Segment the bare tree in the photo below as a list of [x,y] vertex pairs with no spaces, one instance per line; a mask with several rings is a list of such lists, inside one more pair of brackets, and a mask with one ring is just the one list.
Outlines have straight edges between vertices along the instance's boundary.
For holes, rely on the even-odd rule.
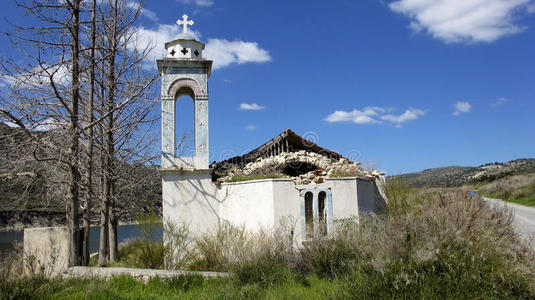
[[69,29],[72,38],[71,45],[72,50],[71,75],[72,80],[71,85],[71,104],[69,133],[71,138],[69,150],[70,162],[70,174],[68,210],[67,219],[70,236],[70,256],[69,261],[71,265],[79,265],[81,262],[80,254],[81,250],[79,230],[79,210],[80,202],[79,198],[80,174],[78,167],[79,155],[79,140],[80,136],[79,119],[79,89],[80,69],[79,65],[80,51],[79,37],[80,29],[80,4],[81,0],[72,0],[66,2],[70,7],[72,18],[72,25]]
[[[117,226],[119,213],[115,207],[115,200],[128,189],[128,185],[117,188],[116,183],[125,173],[137,168],[153,158],[151,143],[155,139],[148,134],[158,115],[150,113],[155,103],[152,99],[151,88],[157,76],[143,69],[141,65],[149,50],[132,48],[136,35],[134,23],[139,16],[141,5],[133,8],[122,0],[92,1],[92,6],[79,0],[21,0],[16,3],[37,20],[37,26],[18,26],[16,34],[10,34],[13,43],[26,58],[24,63],[13,59],[2,62],[4,77],[9,79],[10,91],[8,96],[0,96],[0,117],[17,125],[32,145],[25,156],[61,170],[56,177],[46,178],[50,183],[66,191],[64,200],[70,236],[70,254],[69,261],[71,265],[87,264],[89,259],[89,232],[92,210],[100,209],[101,236],[99,254],[99,263],[117,260]],[[100,207],[92,205],[94,197],[100,197]],[[83,239],[80,235],[80,221],[83,221]],[[80,219],[80,206],[84,215]]]
[[[102,16],[101,31],[99,42],[100,55],[103,59],[100,69],[101,75],[100,94],[102,120],[101,125],[103,137],[102,148],[102,165],[101,238],[99,250],[99,264],[105,263],[104,256],[106,251],[110,263],[118,259],[117,238],[118,212],[116,208],[116,201],[120,191],[116,186],[116,182],[121,175],[121,166],[126,163],[135,168],[154,158],[145,151],[150,148],[153,140],[148,133],[155,118],[150,115],[155,102],[151,99],[150,90],[156,79],[155,74],[150,74],[142,68],[142,62],[147,56],[149,49],[137,49],[132,47],[137,35],[134,26],[134,22],[139,16],[141,6],[133,8],[127,6],[125,1],[119,0],[108,0],[107,5],[99,11]],[[105,240],[106,234],[107,230],[107,244]]]
[[65,141],[58,147],[57,141],[49,140],[47,144],[57,150],[40,157],[38,148],[34,149],[35,159],[60,163],[69,173],[67,181],[68,191],[65,203],[69,231],[70,265],[80,265],[80,234],[79,227],[80,175],[78,162],[80,154],[79,141],[81,131],[79,110],[80,98],[79,84],[80,80],[80,11],[81,0],[67,0],[63,2],[48,0],[16,1],[17,5],[25,10],[40,22],[36,26],[18,26],[18,35],[10,35],[17,45],[24,45],[20,49],[30,49],[36,52],[25,51],[31,61],[27,66],[11,61],[4,64],[5,69],[18,90],[16,94],[17,98],[6,105],[2,110],[3,116],[21,127],[35,141],[44,141],[31,130],[46,123],[52,123],[65,129]]
[[[85,180],[84,184],[85,188],[85,193],[83,201],[83,224],[82,261],[83,266],[89,264],[90,251],[89,247],[90,241],[90,231],[92,210],[94,194],[93,181],[93,170],[94,164],[93,160],[94,146],[94,126],[90,126],[86,133],[87,137],[86,154],[86,164],[87,168],[85,174]],[[90,21],[91,27],[89,35],[90,44],[89,49],[88,86],[89,84],[88,99],[86,109],[86,122],[91,125],[95,120],[94,116],[95,88],[96,41],[96,13],[97,5],[96,0],[92,0],[91,9],[91,17]]]

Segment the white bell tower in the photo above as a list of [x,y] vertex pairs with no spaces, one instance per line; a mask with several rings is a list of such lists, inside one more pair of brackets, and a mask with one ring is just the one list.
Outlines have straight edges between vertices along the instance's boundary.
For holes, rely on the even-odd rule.
[[[183,31],[176,39],[165,44],[166,53],[164,58],[157,60],[158,69],[161,77],[161,112],[162,165],[160,171],[162,178],[162,201],[164,222],[170,221],[177,224],[187,224],[193,234],[200,234],[212,229],[219,224],[219,203],[216,198],[217,189],[212,180],[212,171],[209,167],[209,107],[208,80],[211,71],[212,61],[203,59],[201,55],[206,45],[196,40],[195,36],[188,32],[188,27],[194,24],[185,14],[182,19],[176,22],[179,26],[183,26]],[[195,144],[193,157],[176,156],[176,123],[182,120],[177,120],[175,107],[177,99],[184,95],[190,96],[194,103],[194,130]]]
[[[189,170],[208,169],[209,161],[209,156],[208,79],[211,73],[212,61],[201,58],[205,45],[197,40],[194,35],[189,32],[187,26],[195,24],[192,20],[188,20],[188,16],[184,14],[182,19],[177,21],[178,26],[183,26],[183,31],[176,39],[165,44],[166,53],[165,57],[157,61],[158,68],[161,79],[161,90],[162,112],[161,118],[162,134],[162,169],[176,169]],[[189,95],[194,102],[195,123],[194,128],[195,146],[194,157],[176,157],[176,100],[183,95]]]

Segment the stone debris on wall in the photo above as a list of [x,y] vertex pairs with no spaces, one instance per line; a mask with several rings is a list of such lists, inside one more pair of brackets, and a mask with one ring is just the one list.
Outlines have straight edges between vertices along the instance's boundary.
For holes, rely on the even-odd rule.
[[360,162],[353,162],[345,158],[332,158],[317,153],[301,150],[294,152],[285,152],[264,158],[260,157],[242,167],[234,165],[230,166],[221,166],[220,170],[214,170],[219,175],[216,182],[230,182],[237,176],[245,177],[262,174],[265,175],[279,175],[293,179],[295,184],[300,185],[304,185],[312,183],[322,183],[326,178],[349,177],[355,177],[366,178],[374,181],[385,174],[375,170],[369,170],[362,168]]

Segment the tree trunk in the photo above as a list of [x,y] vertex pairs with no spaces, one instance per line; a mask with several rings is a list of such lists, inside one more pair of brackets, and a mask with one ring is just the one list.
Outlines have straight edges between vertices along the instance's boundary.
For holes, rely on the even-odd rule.
[[[84,206],[83,231],[84,234],[83,239],[83,253],[82,262],[85,266],[89,265],[90,253],[90,230],[91,222],[92,200],[94,196],[93,189],[93,160],[94,148],[93,144],[94,132],[94,128],[90,126],[88,134],[87,157],[88,158],[87,165],[86,179],[87,189]],[[94,122],[94,117],[93,113],[94,109],[95,67],[95,54],[96,32],[96,0],[93,0],[92,6],[91,27],[90,40],[91,38],[90,53],[90,59],[89,80],[90,87],[87,114],[89,118],[88,122],[91,124]]]
[[[103,148],[101,150],[101,167],[102,171],[101,182],[101,191],[100,198],[101,196],[100,213],[100,231],[99,254],[99,265],[102,266],[107,262],[109,255],[109,216],[108,187],[109,182],[107,173],[108,174],[109,170],[108,168],[107,151],[104,147],[106,143],[105,132],[107,131],[106,126],[103,122],[99,124],[100,132],[100,144]],[[102,99],[101,104],[101,110],[104,114],[106,110],[106,104],[104,100],[104,90],[102,82],[104,75],[102,74],[101,82],[100,99]]]
[[[107,199],[106,193],[107,187],[107,180],[108,179],[104,178],[102,184],[101,202],[100,213],[100,231],[99,252],[99,256],[98,263],[100,266],[104,265],[107,261],[108,256],[109,226],[109,203]],[[104,151],[102,155],[107,155]]]
[[100,212],[101,212],[100,221],[100,230],[99,253],[99,257],[98,262],[99,266],[103,266],[107,262],[108,252],[108,232],[109,228],[108,219],[108,206],[104,196],[104,194],[102,198]]
[[106,178],[107,184],[106,197],[109,205],[108,208],[108,214],[110,219],[109,228],[109,260],[113,263],[118,259],[117,234],[116,226],[117,222],[113,212],[115,204],[113,199],[114,195],[115,168],[114,166],[115,160],[114,121],[115,95],[116,86],[115,61],[117,53],[117,33],[116,31],[118,14],[118,9],[117,0],[115,0],[114,6],[111,9],[111,24],[108,39],[108,43],[109,51],[107,61],[108,65],[107,84],[108,95],[107,102],[107,113],[109,114],[107,120],[107,132],[106,137],[107,155]]
[[80,256],[81,252],[80,243],[79,216],[79,196],[80,178],[78,162],[79,156],[79,140],[80,130],[78,120],[79,122],[79,64],[79,26],[80,0],[74,0],[72,3],[72,45],[72,87],[71,102],[70,125],[69,133],[71,138],[69,150],[70,158],[69,175],[70,173],[69,188],[68,215],[67,217],[70,237],[69,238],[70,246],[69,265],[74,266],[80,264]]
[[114,204],[110,205],[110,211],[109,213],[110,217],[109,236],[110,258],[110,262],[114,262],[118,260],[119,259],[118,254],[118,244],[117,233],[118,219],[114,214],[113,211],[112,212]]
[[108,227],[109,226],[109,262],[114,262],[118,259],[117,244],[117,232],[116,228],[117,222],[116,218],[113,212],[115,204],[114,198],[114,167],[115,151],[114,134],[113,130],[114,126],[114,117],[112,112],[114,108],[114,99],[113,101],[114,93],[115,78],[114,63],[114,55],[110,55],[110,72],[108,77],[110,85],[108,95],[108,105],[107,109],[110,114],[108,118],[106,141],[107,150],[106,153],[106,166],[105,170],[106,174],[105,179],[105,197],[107,205],[107,215],[109,219]]

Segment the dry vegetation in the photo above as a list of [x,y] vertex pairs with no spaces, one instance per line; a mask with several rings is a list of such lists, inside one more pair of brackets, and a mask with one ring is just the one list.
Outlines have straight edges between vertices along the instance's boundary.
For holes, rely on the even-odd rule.
[[479,188],[480,193],[488,197],[501,199],[508,201],[530,206],[535,206],[535,172],[530,174],[525,174],[512,176],[500,179],[484,185]]
[[[103,298],[115,296],[133,298],[175,296],[183,298],[222,298],[231,299],[254,298],[344,299],[395,298],[535,298],[535,256],[531,247],[516,234],[511,224],[513,215],[505,208],[490,207],[479,197],[470,198],[462,191],[420,191],[407,189],[402,181],[388,181],[386,191],[390,200],[387,213],[375,219],[350,219],[338,221],[335,234],[328,239],[317,238],[298,248],[293,236],[294,220],[285,220],[275,229],[253,233],[227,223],[188,245],[191,250],[183,255],[181,263],[188,268],[232,272],[234,276],[225,279],[179,278],[172,280],[154,280],[145,285],[128,278],[115,278],[107,281],[94,279],[90,282],[71,281],[69,286],[62,285],[53,280],[42,282],[38,289],[47,284],[54,286],[49,293],[50,297],[62,298],[65,289],[71,289],[70,297],[83,298],[96,294]],[[0,288],[0,295],[7,295],[23,283],[16,280],[9,283],[4,281]],[[181,250],[188,239],[178,239],[174,246]],[[184,227],[177,231],[177,236],[188,235]],[[84,284],[94,288],[83,289]]]

